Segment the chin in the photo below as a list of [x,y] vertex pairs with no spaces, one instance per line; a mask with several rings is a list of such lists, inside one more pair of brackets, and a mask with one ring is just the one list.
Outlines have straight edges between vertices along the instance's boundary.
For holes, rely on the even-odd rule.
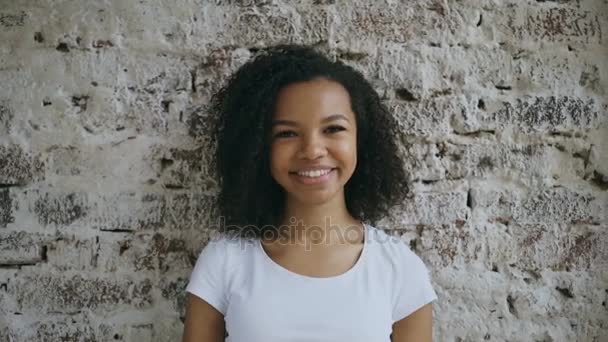
[[334,189],[328,190],[330,189],[322,191],[310,191],[308,192],[300,190],[291,191],[287,192],[288,196],[294,198],[299,202],[304,204],[315,205],[323,204],[333,200],[337,196],[339,191]]

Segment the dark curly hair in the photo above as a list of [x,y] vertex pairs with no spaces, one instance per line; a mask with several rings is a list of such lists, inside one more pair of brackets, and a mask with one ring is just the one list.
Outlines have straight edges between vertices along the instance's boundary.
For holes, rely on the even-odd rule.
[[338,82],[348,91],[357,126],[357,165],[344,190],[347,209],[353,217],[362,221],[372,222],[381,218],[391,206],[400,202],[409,192],[404,167],[393,138],[397,132],[397,122],[382,102],[378,94],[361,73],[339,61],[332,61],[312,47],[292,44],[282,44],[256,51],[256,56],[240,67],[211,99],[210,108],[212,117],[216,117],[215,137],[218,143],[214,161],[220,184],[219,211],[223,221],[220,231],[241,236],[261,238],[266,230],[281,224],[285,201],[285,192],[271,176],[269,155],[270,151],[271,122],[278,93],[281,88],[292,83],[322,78]]

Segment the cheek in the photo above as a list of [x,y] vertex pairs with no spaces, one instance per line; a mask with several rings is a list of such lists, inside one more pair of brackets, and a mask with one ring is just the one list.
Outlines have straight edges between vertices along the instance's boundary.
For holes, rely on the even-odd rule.
[[342,160],[343,158],[345,162],[356,163],[357,152],[356,147],[356,140],[350,139],[339,143],[335,145],[335,152],[339,155]]
[[270,166],[272,170],[277,170],[282,168],[287,167],[289,151],[285,146],[281,146],[276,144],[272,144],[270,148]]

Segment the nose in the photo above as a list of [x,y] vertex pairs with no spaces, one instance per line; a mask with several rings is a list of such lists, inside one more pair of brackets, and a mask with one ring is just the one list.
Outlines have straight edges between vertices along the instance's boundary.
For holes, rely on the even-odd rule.
[[316,159],[325,156],[327,152],[326,148],[325,143],[321,137],[318,137],[314,134],[310,134],[302,139],[301,147],[299,151],[299,158]]

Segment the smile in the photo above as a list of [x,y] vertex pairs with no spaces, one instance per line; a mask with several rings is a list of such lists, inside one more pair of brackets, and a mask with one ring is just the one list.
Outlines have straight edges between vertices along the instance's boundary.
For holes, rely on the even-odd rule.
[[297,172],[297,174],[301,176],[314,177],[318,177],[326,174],[330,172],[332,170],[330,169],[326,169],[324,170],[306,171]]
[[336,169],[332,169],[330,170],[316,171],[308,172],[290,173],[297,181],[301,183],[306,185],[315,184],[319,184],[327,182],[332,176],[335,172]]

